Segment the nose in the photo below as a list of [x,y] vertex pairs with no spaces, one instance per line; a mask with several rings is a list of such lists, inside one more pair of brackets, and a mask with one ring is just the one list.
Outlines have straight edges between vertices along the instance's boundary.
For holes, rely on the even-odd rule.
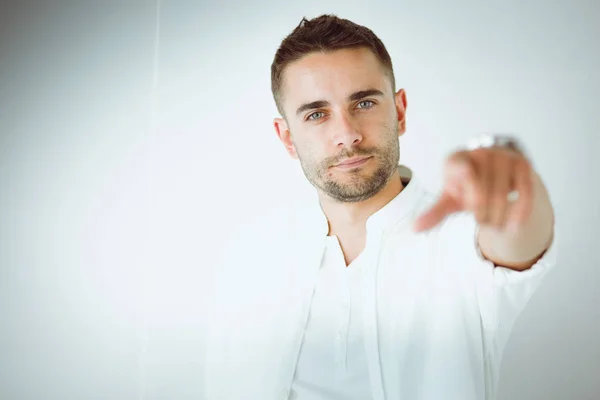
[[363,137],[359,130],[350,118],[346,115],[340,115],[334,128],[335,130],[334,141],[337,147],[343,148],[344,147],[352,147],[357,145],[361,143]]

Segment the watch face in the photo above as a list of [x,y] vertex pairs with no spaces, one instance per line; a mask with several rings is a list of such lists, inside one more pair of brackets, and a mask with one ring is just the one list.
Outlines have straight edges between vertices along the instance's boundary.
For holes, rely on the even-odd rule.
[[470,140],[468,144],[467,143],[467,148],[470,150],[474,150],[478,148],[484,148],[493,146],[495,143],[495,139],[493,135],[488,133],[484,133]]
[[485,133],[480,137],[482,147],[491,147],[497,144],[496,135],[489,133]]
[[476,137],[468,142],[467,147],[468,150],[474,150],[478,148],[487,148],[495,146],[507,148],[517,152],[521,154],[525,154],[519,142],[514,135],[503,133],[494,133],[486,132]]

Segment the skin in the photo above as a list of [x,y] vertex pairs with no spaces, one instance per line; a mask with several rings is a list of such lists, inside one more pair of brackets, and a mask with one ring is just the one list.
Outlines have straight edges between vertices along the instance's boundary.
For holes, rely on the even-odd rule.
[[[371,51],[365,48],[310,53],[287,66],[284,73],[282,106],[284,117],[274,119],[275,131],[290,156],[299,160],[305,176],[317,190],[321,206],[329,222],[329,234],[338,236],[348,266],[362,251],[365,244],[367,219],[401,192],[403,188],[397,168],[399,157],[398,137],[406,133],[406,92],[402,88],[394,93],[389,75]],[[444,172],[446,178],[443,191],[436,205],[417,219],[414,228],[416,232],[428,230],[440,223],[446,216],[454,212],[467,211],[474,213],[479,225],[478,243],[483,255],[495,264],[517,270],[530,268],[549,246],[553,237],[554,213],[545,186],[523,155],[503,149],[493,148],[456,152],[448,156]],[[352,157],[370,157],[363,164],[352,168],[340,168],[338,164]],[[507,196],[512,189],[519,190],[519,200],[509,203]]]

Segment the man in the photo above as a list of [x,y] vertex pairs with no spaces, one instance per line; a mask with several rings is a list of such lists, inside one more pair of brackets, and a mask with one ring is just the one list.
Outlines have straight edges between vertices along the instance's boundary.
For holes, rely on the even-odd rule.
[[495,399],[502,353],[515,319],[555,260],[554,215],[547,190],[516,142],[498,140],[449,155],[445,168],[444,191],[436,200],[424,190],[411,169],[399,163],[399,139],[406,131],[407,96],[403,89],[396,91],[391,59],[382,43],[371,30],[335,16],[323,16],[303,22],[283,41],[272,64],[272,90],[281,117],[274,120],[275,131],[290,156],[298,160],[308,181],[315,187],[318,201],[271,220],[259,219],[232,248],[228,265],[222,270],[209,334],[206,383],[207,399],[362,399],[407,399]]

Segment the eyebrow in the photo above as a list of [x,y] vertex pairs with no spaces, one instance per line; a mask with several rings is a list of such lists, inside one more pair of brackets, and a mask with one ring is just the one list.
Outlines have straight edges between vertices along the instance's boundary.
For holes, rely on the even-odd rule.
[[[385,95],[382,91],[375,89],[366,89],[368,90],[357,91],[348,96],[348,101],[356,101],[369,96],[379,96],[383,97]],[[305,111],[313,109],[322,108],[330,105],[329,101],[321,100],[303,104],[297,109],[296,114],[297,116]]]

